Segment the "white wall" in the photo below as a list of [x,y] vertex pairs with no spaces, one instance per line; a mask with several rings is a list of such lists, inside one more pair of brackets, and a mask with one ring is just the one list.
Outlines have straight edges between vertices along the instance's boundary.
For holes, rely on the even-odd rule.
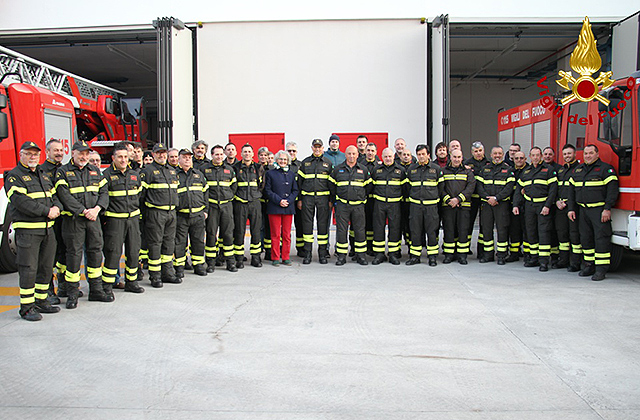
[[192,34],[190,30],[186,29],[180,30],[172,27],[172,87],[173,137],[173,146],[179,149],[184,148],[190,148],[193,141],[193,93],[192,38]]
[[326,140],[332,132],[388,132],[391,144],[396,137],[404,137],[411,146],[426,141],[426,26],[413,19],[398,20],[206,23],[198,31],[198,73],[199,137],[211,144],[226,142],[229,133],[284,132],[286,141],[296,141],[303,152],[314,137],[319,137]]

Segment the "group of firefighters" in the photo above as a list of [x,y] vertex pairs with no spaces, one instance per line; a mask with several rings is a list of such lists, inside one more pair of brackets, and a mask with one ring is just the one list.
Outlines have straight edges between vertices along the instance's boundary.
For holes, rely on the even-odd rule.
[[[584,163],[578,163],[574,146],[566,145],[562,151],[563,165],[556,163],[553,148],[531,148],[528,161],[517,143],[510,146],[506,154],[500,146],[493,147],[486,158],[483,143],[473,142],[469,159],[464,160],[459,140],[438,144],[433,161],[427,144],[417,145],[414,158],[401,137],[378,157],[377,146],[362,135],[342,153],[339,136],[331,135],[326,152],[322,139],[312,141],[312,154],[300,162],[296,143],[287,143],[286,151],[291,157],[289,168],[297,174],[295,226],[297,254],[305,265],[311,263],[315,227],[319,262],[326,265],[330,257],[329,230],[335,208],[336,231],[335,246],[336,265],[345,265],[348,256],[361,265],[368,265],[367,255],[374,257],[371,264],[400,264],[402,237],[408,248],[407,265],[418,264],[425,248],[429,266],[436,266],[439,249],[439,233],[442,226],[444,263],[467,264],[475,218],[481,214],[476,253],[480,263],[497,261],[498,266],[524,258],[524,265],[544,271],[561,267],[596,280],[603,280],[610,261],[611,211],[618,196],[618,181],[614,168],[599,159],[597,145],[584,146]],[[255,163],[253,146],[243,145],[238,160],[235,144],[212,146],[209,160],[207,143],[199,139],[190,149],[175,150],[158,143],[153,147],[152,160],[144,160],[141,145],[122,141],[113,147],[111,165],[103,171],[90,162],[90,146],[81,141],[73,144],[71,160],[64,165],[62,143],[53,139],[46,144],[46,161],[39,165],[41,150],[33,141],[22,144],[18,166],[5,174],[5,185],[15,237],[20,284],[20,316],[33,322],[42,319],[41,313],[58,313],[60,297],[67,297],[66,308],[77,308],[83,254],[90,301],[113,302],[115,284],[123,284],[126,292],[141,293],[142,266],[147,267],[151,286],[159,289],[165,283],[181,283],[186,268],[203,277],[223,264],[230,273],[244,268],[246,224],[250,225],[250,265],[262,267],[261,253],[270,261],[271,248],[280,244],[271,243],[263,193],[265,172],[273,167],[273,153],[262,147]],[[56,296],[53,281],[53,265],[57,270],[58,287]],[[125,269],[120,278],[120,262],[124,247]]]

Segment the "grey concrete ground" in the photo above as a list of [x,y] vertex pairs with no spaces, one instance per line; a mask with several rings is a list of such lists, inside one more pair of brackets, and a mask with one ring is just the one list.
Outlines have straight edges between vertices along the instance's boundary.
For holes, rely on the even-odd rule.
[[[115,304],[81,301],[78,309],[45,316],[43,322],[31,323],[19,319],[16,309],[0,313],[0,419],[328,419],[543,420],[640,419],[640,257],[627,254],[622,270],[597,283],[557,269],[545,274],[516,263],[501,267],[470,260],[470,265],[406,266],[379,265],[362,267],[352,262],[341,268],[332,264],[303,266],[296,256],[294,267],[248,267],[235,274],[219,270],[205,278],[187,275],[184,283],[153,290],[145,280],[146,293],[139,295],[117,292]],[[0,287],[17,286],[17,274],[0,276]],[[17,296],[0,299],[0,305],[17,305]]]

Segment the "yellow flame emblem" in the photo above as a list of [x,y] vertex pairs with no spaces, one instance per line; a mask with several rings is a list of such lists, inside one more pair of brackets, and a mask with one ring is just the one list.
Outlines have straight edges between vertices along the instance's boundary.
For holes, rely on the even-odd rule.
[[[570,95],[562,99],[562,105],[565,105],[573,99],[577,99],[581,101],[586,102],[596,99],[605,105],[610,104],[608,100],[598,93],[600,88],[605,89],[612,85],[616,81],[609,78],[613,75],[611,71],[600,73],[596,80],[591,77],[602,65],[601,59],[597,49],[595,38],[591,29],[591,25],[588,17],[585,17],[581,31],[578,39],[578,43],[571,55],[570,60],[570,66],[577,73],[582,76],[577,79],[574,78],[571,73],[560,70],[559,75],[563,78],[555,82],[564,89],[573,91]],[[573,87],[568,87],[570,82]]]

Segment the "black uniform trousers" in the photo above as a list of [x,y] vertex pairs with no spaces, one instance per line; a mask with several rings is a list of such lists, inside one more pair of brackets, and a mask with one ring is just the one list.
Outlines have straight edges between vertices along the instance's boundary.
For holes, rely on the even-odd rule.
[[524,254],[529,254],[529,245],[525,238],[525,233],[524,214],[521,213],[515,216],[511,210],[509,217],[510,220],[509,225],[509,250],[511,255],[519,255],[521,246]]
[[[224,256],[223,260],[227,260],[233,257],[234,253],[233,243],[234,227],[233,205],[231,201],[223,204],[210,204],[206,221],[206,245],[205,249],[207,265],[213,266],[218,253]],[[219,242],[221,243],[222,249],[220,249]]]
[[525,201],[525,221],[526,235],[530,250],[530,255],[533,261],[537,260],[542,264],[548,264],[551,253],[551,231],[553,226],[552,222],[552,218],[551,214],[544,216],[540,214],[545,203],[536,203],[529,201]]
[[591,265],[595,263],[596,272],[606,272],[610,264],[612,227],[610,221],[603,223],[601,218],[604,207],[580,207],[579,221],[580,241],[582,246],[583,256],[585,263]]
[[124,246],[126,281],[136,281],[138,276],[138,269],[141,240],[139,216],[127,217],[103,217],[104,225],[103,224],[104,246],[103,250],[104,256],[103,279],[106,283],[114,283],[119,271],[120,261]]
[[409,224],[410,207],[410,203],[404,200],[401,203],[401,209],[400,207],[401,215],[401,234],[404,239],[406,245],[408,250],[410,250],[411,236]]
[[[468,238],[469,242],[471,242],[475,221],[477,216],[480,211],[482,202],[479,197],[472,197],[471,199],[470,214],[469,219],[470,219],[468,231]],[[477,242],[477,254],[479,258],[484,248],[484,242],[482,229],[480,227]]]
[[20,314],[23,315],[31,309],[35,304],[35,300],[46,300],[47,296],[47,292],[52,274],[56,250],[56,242],[55,235],[52,228],[47,228],[44,234],[33,234],[27,229],[16,229],[15,237],[16,247],[16,261],[18,268],[20,292]]
[[348,237],[349,223],[354,233],[354,248],[356,255],[363,257],[367,250],[366,236],[365,231],[365,204],[350,205],[339,201],[336,205],[336,252],[343,258],[348,252]]
[[311,256],[314,239],[313,233],[314,219],[315,217],[317,228],[317,238],[319,255],[324,256],[328,256],[328,220],[330,212],[328,195],[301,195],[302,207],[301,214],[304,244],[304,251],[306,255]]
[[91,288],[96,287],[98,281],[101,288],[102,276],[102,260],[103,238],[102,228],[99,219],[95,221],[91,221],[82,216],[63,216],[63,229],[62,234],[67,252],[67,269],[65,273],[65,280],[67,284],[68,293],[70,297],[75,296],[77,293],[81,275],[80,270],[84,250],[86,253],[86,259],[85,263],[87,275],[87,280]]
[[205,245],[204,241],[206,224],[203,210],[195,214],[183,213],[178,212],[176,220],[175,254],[173,263],[174,267],[184,267],[186,262],[186,253],[188,244],[190,243],[191,259],[193,267],[205,263]]
[[443,250],[445,254],[467,254],[470,250],[470,240],[465,236],[458,235],[458,232],[468,232],[470,220],[470,207],[460,206],[453,208],[447,205],[441,207],[440,212],[442,219],[444,233]]
[[302,221],[302,210],[298,209],[296,200],[294,219],[295,235],[295,244],[297,253],[301,254],[303,252],[305,243],[304,240]]
[[[511,203],[504,201],[500,201],[495,207],[486,202],[482,203],[480,214],[480,229],[482,233],[483,241],[483,252],[485,257],[492,258],[494,254],[494,248],[498,258],[506,258],[508,248],[509,230]],[[497,234],[496,242],[494,247],[494,223],[496,228]]]
[[425,234],[427,237],[427,241],[426,245],[427,253],[429,257],[438,255],[438,239],[439,223],[438,204],[428,205],[424,205],[416,203],[410,203],[409,225],[410,229],[411,237],[410,253],[411,257],[420,257],[422,250],[425,245]]
[[62,218],[58,218],[55,222],[53,228],[54,233],[57,245],[55,251],[55,265],[57,273],[58,287],[59,288],[64,285],[66,268],[66,250],[62,236],[62,225],[63,223]]
[[374,202],[373,207],[373,252],[379,254],[385,254],[385,228],[388,219],[388,251],[390,255],[394,255],[399,258],[400,257],[401,237],[401,202],[386,202],[375,199],[369,199]]
[[[574,267],[580,267],[582,256],[582,249],[580,241],[579,223],[578,220],[572,221],[567,217],[568,209],[566,206],[563,210],[556,209],[555,214],[555,229],[557,233],[559,252],[558,264],[565,267],[569,264]],[[580,212],[577,210],[576,215]]]
[[244,247],[246,227],[247,220],[249,220],[251,237],[250,252],[252,256],[257,256],[262,252],[260,229],[261,231],[262,219],[261,204],[259,200],[246,203],[238,201],[233,201],[234,223],[234,253],[236,261],[242,261],[244,257]]
[[148,247],[146,239],[146,235],[142,232],[144,232],[144,213],[140,216],[139,221],[139,229],[141,233],[141,246],[139,258],[141,263],[149,262],[148,261],[148,253],[149,255]]
[[145,234],[149,253],[148,254],[149,275],[151,279],[157,279],[161,277],[174,277],[174,270],[171,263],[175,249],[176,237],[176,210],[164,210],[152,208],[148,208],[145,212]]

